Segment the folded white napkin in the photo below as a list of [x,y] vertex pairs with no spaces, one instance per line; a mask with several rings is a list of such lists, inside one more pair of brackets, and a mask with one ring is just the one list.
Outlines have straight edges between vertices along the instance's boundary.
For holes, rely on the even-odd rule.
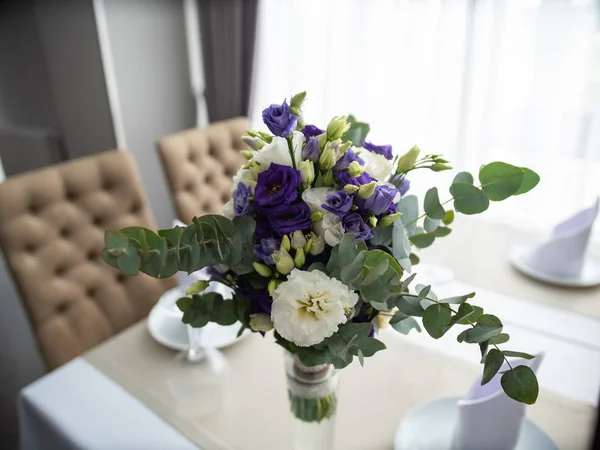
[[[518,440],[522,421],[525,416],[525,405],[509,398],[503,391],[501,385],[501,373],[509,368],[505,363],[491,381],[481,387],[481,375],[475,381],[466,398],[458,401],[458,419],[455,430],[452,446],[452,450],[480,450],[486,448],[498,450],[513,450]],[[536,373],[545,355],[541,353],[531,360],[519,359],[510,362],[512,366],[527,365]]]
[[554,229],[548,241],[536,248],[528,258],[529,266],[543,273],[561,277],[579,277],[581,273],[585,259],[585,254],[592,228],[600,207],[600,197],[594,205],[579,212],[570,218],[558,224]]

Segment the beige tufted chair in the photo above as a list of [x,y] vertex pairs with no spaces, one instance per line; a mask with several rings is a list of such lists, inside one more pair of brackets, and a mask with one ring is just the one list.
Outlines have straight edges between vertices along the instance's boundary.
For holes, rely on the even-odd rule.
[[122,151],[109,151],[71,161],[10,178],[0,184],[0,244],[24,303],[48,368],[53,369],[86,351],[146,316],[160,295],[175,283],[174,279],[157,280],[146,276],[126,277],[105,263],[101,257],[105,230],[116,230],[132,225],[153,227],[153,223],[133,159],[129,153]]
[[204,129],[191,129],[162,138],[158,141],[157,146],[170,187],[179,219],[186,223],[191,223],[193,217],[209,213],[220,213],[222,205],[229,200],[233,183],[231,178],[246,161],[238,152],[246,147],[240,137],[248,127],[248,118],[240,117],[214,123]]

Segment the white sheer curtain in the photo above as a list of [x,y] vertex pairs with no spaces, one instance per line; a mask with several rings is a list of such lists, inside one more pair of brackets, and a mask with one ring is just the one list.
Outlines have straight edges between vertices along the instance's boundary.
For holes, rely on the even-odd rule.
[[[600,192],[600,68],[600,46],[596,37],[599,21],[595,1],[540,0],[261,0],[251,118],[255,126],[260,126],[260,111],[268,104],[282,100],[303,89],[310,93],[305,109],[306,119],[323,127],[331,116],[349,113],[371,123],[373,142],[393,144],[396,153],[404,152],[416,142],[427,153],[444,153],[458,168],[476,171],[481,163],[499,160],[530,166],[542,174],[542,181],[534,193],[516,201],[492,205],[486,217],[522,225],[548,227],[548,215],[556,220],[591,202]],[[430,180],[415,180],[414,187],[432,184]]]

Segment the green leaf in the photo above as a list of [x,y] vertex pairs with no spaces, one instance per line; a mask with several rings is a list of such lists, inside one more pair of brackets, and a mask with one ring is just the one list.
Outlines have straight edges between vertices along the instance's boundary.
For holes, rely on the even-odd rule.
[[424,200],[424,209],[428,217],[439,220],[443,219],[445,216],[445,211],[439,200],[438,191],[436,187],[434,187],[429,189],[426,193]]
[[369,124],[362,122],[357,122],[353,115],[348,115],[347,121],[351,124],[350,128],[342,137],[343,142],[349,141],[357,146],[361,147],[365,140],[370,130]]
[[515,351],[505,350],[503,350],[503,352],[504,356],[511,357],[517,357],[529,360],[535,358],[535,355],[532,355],[527,353]]
[[405,270],[410,270],[411,268],[409,259],[411,251],[411,245],[409,239],[402,221],[398,220],[394,222],[392,236],[393,245],[392,249],[393,255],[402,265]]
[[451,313],[449,309],[443,305],[433,304],[426,309],[423,315],[423,325],[430,336],[436,339],[441,338],[445,333],[451,318]]
[[395,304],[399,311],[406,315],[419,317],[423,316],[424,311],[420,303],[420,299],[416,298],[408,298],[401,296],[397,296],[399,297],[395,297]]
[[431,233],[423,233],[419,234],[415,234],[410,238],[410,242],[419,248],[426,248],[432,245],[435,239],[435,235]]
[[390,323],[393,328],[397,331],[403,334],[407,335],[411,330],[415,329],[419,332],[421,332],[421,329],[417,321],[412,317],[407,317],[402,320],[392,323]]
[[116,251],[125,252],[129,244],[127,237],[123,234],[114,232],[106,231],[105,234],[105,239],[106,247],[113,249]]
[[494,344],[497,345],[502,344],[508,341],[510,337],[509,334],[505,333],[501,333],[498,335],[493,337],[489,339],[490,344]]
[[[368,251],[361,251],[356,257],[354,261],[342,268],[340,273],[341,281],[348,286],[352,288],[359,288],[362,284],[362,275],[363,265]],[[328,273],[325,270],[324,273]]]
[[452,184],[459,183],[464,183],[468,184],[473,185],[474,179],[472,175],[468,172],[464,171],[463,172],[459,172],[454,178],[452,182]]
[[189,297],[182,297],[176,301],[176,304],[180,310],[180,311],[185,312],[192,306],[193,300]]
[[521,365],[504,373],[501,379],[501,385],[505,393],[511,398],[519,402],[527,404],[534,404],[538,396],[539,388],[536,376],[532,369],[526,366]]
[[452,230],[450,228],[444,227],[437,227],[433,233],[435,237],[444,237],[450,234]]
[[138,249],[133,246],[126,248],[125,253],[121,254],[117,257],[117,265],[120,270],[125,274],[130,275],[135,275],[138,273],[140,266],[140,257],[138,253]]
[[[468,305],[472,307],[473,311],[468,317],[468,321],[464,319],[458,320],[458,322],[456,323],[463,325],[467,325],[471,322],[476,322],[483,313],[483,308],[480,307],[476,305]],[[468,331],[470,330],[464,330],[466,331],[464,332]],[[459,310],[460,312],[460,308],[459,306]],[[465,304],[461,305],[462,306]]]
[[475,311],[473,306],[467,303],[462,303],[459,307],[457,312],[452,318],[449,324],[448,323],[448,328],[450,328],[457,323],[465,319],[470,317]]
[[308,267],[307,271],[319,270],[320,271],[324,273],[327,273],[327,269],[325,264],[321,262],[314,262]]
[[453,183],[450,188],[450,192],[454,199],[454,207],[456,211],[469,215],[478,214],[488,209],[489,205],[489,200],[487,196],[484,192],[470,184],[464,183]]
[[358,355],[359,362],[362,368],[363,366],[364,368],[364,355],[362,351],[362,350],[359,349],[358,352],[357,357]]
[[[414,195],[408,195],[403,197],[402,197],[400,201],[397,206],[397,210],[403,214],[400,219],[405,228],[407,236],[409,237],[415,234],[417,225],[417,219],[419,215],[419,203],[418,198]],[[394,222],[397,223],[398,221]]]
[[465,341],[469,343],[480,343],[489,339],[501,333],[503,327],[501,321],[494,315],[485,314],[480,316],[474,328],[467,330]]
[[440,304],[441,303],[460,304],[464,302],[468,299],[475,297],[475,292],[459,296],[444,298],[440,300]]
[[518,192],[524,180],[525,174],[524,170],[518,167],[502,162],[493,162],[482,167],[479,172],[479,178],[483,191],[491,201],[500,201],[504,200]]
[[442,222],[446,225],[450,225],[453,222],[455,217],[454,210],[447,210],[443,219],[442,218]]
[[412,281],[413,281],[417,274],[415,273],[413,274],[412,274],[403,281],[401,287],[401,291],[403,292],[407,292],[409,286]]
[[423,226],[425,231],[429,233],[434,233],[434,237],[435,235],[434,231],[435,232],[439,225],[441,221],[438,219],[431,219],[431,218],[427,216],[424,220]]
[[377,246],[379,245],[388,246],[392,246],[392,240],[393,226],[377,226],[377,227],[372,228],[373,237],[370,239],[371,245]]
[[365,357],[370,357],[379,351],[386,349],[386,347],[384,343],[374,338],[366,337],[358,337],[353,344],[362,352]]
[[523,167],[521,168],[524,172],[524,178],[522,183],[518,191],[513,195],[520,195],[530,191],[532,189],[538,184],[540,180],[540,176],[535,172],[527,168]]
[[409,257],[409,258],[411,265],[416,265],[420,263],[420,259],[417,254],[411,253]]
[[502,353],[496,349],[491,349],[487,354],[485,360],[483,374],[481,382],[481,386],[487,384],[496,374],[501,367],[504,361],[504,357]]
[[389,263],[387,259],[384,259],[373,269],[368,273],[366,277],[364,277],[361,287],[366,286],[372,285],[374,283],[387,271],[389,267]]

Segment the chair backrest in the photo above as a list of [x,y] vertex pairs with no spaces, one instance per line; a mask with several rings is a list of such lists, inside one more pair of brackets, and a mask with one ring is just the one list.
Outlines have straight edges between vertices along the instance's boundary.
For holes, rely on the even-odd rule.
[[240,117],[214,123],[204,129],[190,129],[160,139],[157,143],[157,148],[160,155],[175,205],[177,217],[186,223],[191,223],[193,217],[205,214],[220,213],[222,205],[229,200],[232,187],[232,177],[247,160],[238,152],[247,147],[240,137],[248,126],[248,118]]
[[146,276],[126,277],[104,262],[101,257],[105,230],[116,230],[129,226],[154,226],[133,158],[126,151],[107,151],[100,154],[74,160],[12,177],[0,184],[0,245],[27,311],[41,351],[49,369],[53,369],[98,344],[146,316],[153,305],[165,290],[176,284],[174,279],[157,280]]

